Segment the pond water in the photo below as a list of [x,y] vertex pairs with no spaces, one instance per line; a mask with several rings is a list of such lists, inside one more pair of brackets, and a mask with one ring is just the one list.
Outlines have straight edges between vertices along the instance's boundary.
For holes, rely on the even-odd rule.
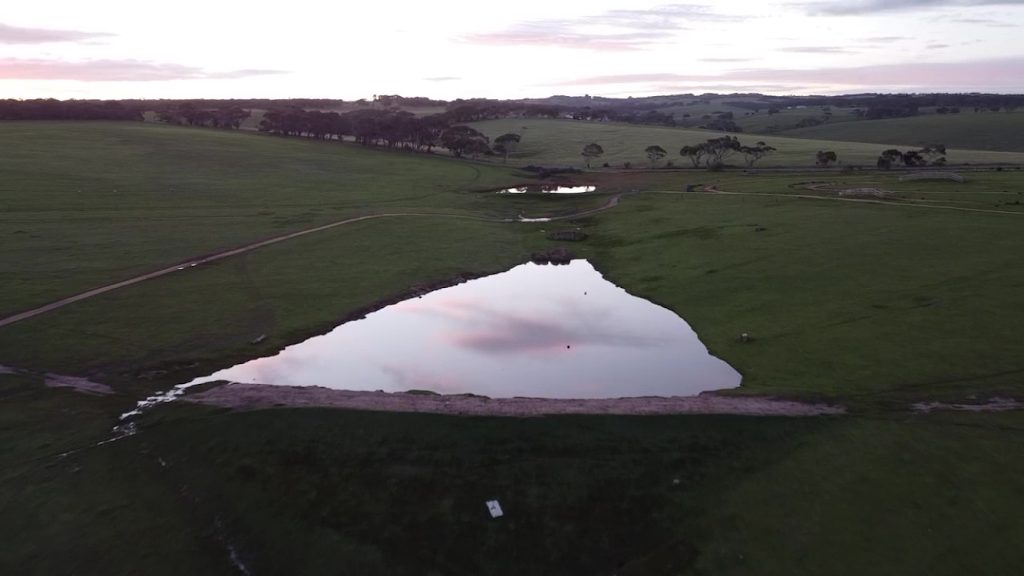
[[593,192],[596,190],[596,186],[565,186],[543,185],[528,186],[501,190],[497,193],[508,194],[544,193],[555,194],[573,194]]
[[298,386],[314,385],[347,390],[389,391],[428,390],[444,394],[471,393],[492,397],[603,398],[692,395],[707,390],[737,387],[742,377],[725,362],[710,355],[693,330],[673,312],[632,295],[604,279],[587,261],[575,260],[564,266],[524,264],[502,273],[441,290],[387,307],[322,335],[284,349],[275,356],[256,359],[195,380],[188,385],[217,380]]

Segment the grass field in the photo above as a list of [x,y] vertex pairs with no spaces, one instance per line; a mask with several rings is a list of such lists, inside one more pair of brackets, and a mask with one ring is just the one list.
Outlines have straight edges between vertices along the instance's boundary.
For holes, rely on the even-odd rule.
[[876,142],[920,146],[942,143],[951,148],[1000,151],[1024,152],[1024,110],[1011,113],[978,113],[968,112],[944,115],[930,114],[906,118],[835,123],[786,131],[784,135],[788,137],[857,142]]
[[[669,159],[679,167],[689,167],[691,163],[689,159],[679,156],[679,149],[685,145],[697,144],[722,134],[707,131],[627,124],[558,120],[503,119],[476,123],[472,125],[493,139],[505,133],[514,132],[523,135],[518,150],[509,160],[510,164],[532,164],[585,166],[580,152],[587,143],[596,142],[604,148],[605,154],[592,164],[596,167],[608,162],[612,167],[619,168],[627,161],[637,168],[649,166],[643,150],[648,146],[657,144],[670,153],[661,162],[662,167]],[[836,151],[841,164],[874,166],[878,156],[888,145],[792,138],[768,135],[737,134],[742,143],[752,145],[761,140],[778,149],[776,153],[760,160],[757,167],[813,167],[817,150]],[[1024,164],[1024,153],[951,150],[947,156],[950,164],[989,163]],[[743,157],[737,154],[727,161],[732,164],[744,165]]]
[[[1017,336],[1024,304],[1024,271],[1016,264],[1024,237],[1021,172],[971,173],[968,183],[905,181],[884,173],[827,176],[834,187],[882,187],[902,195],[886,205],[847,202],[796,185],[821,175],[650,172],[579,174],[611,191],[647,190],[602,213],[566,223],[506,224],[439,215],[494,217],[564,213],[601,204],[606,196],[540,197],[468,192],[521,178],[510,170],[335,144],[148,125],[0,124],[0,139],[17,144],[12,159],[1,160],[0,238],[0,284],[22,305],[224,245],[349,214],[411,210],[436,215],[373,220],[323,231],[82,301],[0,330],[0,364],[83,375],[114,385],[116,395],[94,396],[42,387],[41,377],[0,375],[0,574],[233,574],[231,550],[252,574],[868,574],[1018,574],[1023,570],[1022,413],[908,413],[913,401],[1024,397],[1024,370]],[[339,319],[376,300],[461,273],[502,271],[549,243],[547,230],[579,226],[591,237],[573,248],[619,286],[681,314],[709,348],[744,374],[744,386],[732,393],[834,400],[850,407],[847,417],[805,418],[576,416],[511,420],[284,408],[243,413],[176,404],[146,414],[137,435],[94,447],[139,396],[328,329]],[[740,196],[683,193],[699,181]],[[507,515],[490,520],[483,502],[497,497]],[[756,337],[751,345],[736,342],[741,331]],[[619,126],[550,122],[547,126]]]
[[523,180],[507,169],[420,156],[391,154],[328,143],[258,136],[235,132],[131,123],[33,123],[0,123],[0,221],[0,316],[175,262],[269,236],[353,216],[394,210],[457,211],[460,207],[451,197],[469,190],[491,188]]

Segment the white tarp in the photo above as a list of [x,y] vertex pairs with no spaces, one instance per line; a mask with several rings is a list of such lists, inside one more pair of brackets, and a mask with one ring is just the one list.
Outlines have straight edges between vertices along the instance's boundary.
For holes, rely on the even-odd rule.
[[493,518],[502,517],[503,513],[499,503],[496,499],[492,501],[487,501],[486,504],[489,511],[492,517]]

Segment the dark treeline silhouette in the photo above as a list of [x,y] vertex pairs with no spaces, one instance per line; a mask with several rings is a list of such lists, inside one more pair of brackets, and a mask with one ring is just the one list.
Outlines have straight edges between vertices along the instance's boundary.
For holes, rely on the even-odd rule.
[[459,157],[467,154],[475,157],[479,155],[493,155],[488,138],[470,127],[456,125],[448,114],[441,114],[418,117],[409,112],[393,109],[373,109],[357,110],[345,113],[312,111],[294,108],[267,111],[259,126],[261,132],[286,136],[304,137],[323,140],[343,140],[347,137],[364,146],[379,146],[388,148],[430,152],[435,147],[444,147]]
[[246,109],[270,109],[275,108],[298,107],[306,109],[324,109],[339,108],[346,105],[346,101],[338,99],[274,99],[248,98],[246,99],[136,99],[118,100],[128,106],[137,106],[145,110],[153,110],[170,109],[188,104],[197,108],[211,110],[235,107]]
[[237,106],[227,106],[212,110],[198,107],[189,101],[182,104],[156,111],[158,120],[165,123],[178,125],[201,126],[229,129],[238,129],[246,118],[250,117],[250,112]]
[[445,107],[449,102],[442,100],[436,100],[425,97],[408,97],[397,95],[376,95],[374,101],[385,106],[427,107]]
[[52,99],[18,100],[0,100],[0,120],[100,120],[139,121],[143,120],[142,109],[118,101],[74,100],[63,101]]
[[486,99],[466,100],[459,99],[448,104],[447,110],[444,114],[451,122],[469,122],[510,117],[535,118],[556,118],[562,115],[562,108],[558,106],[532,104],[514,101],[484,100]]

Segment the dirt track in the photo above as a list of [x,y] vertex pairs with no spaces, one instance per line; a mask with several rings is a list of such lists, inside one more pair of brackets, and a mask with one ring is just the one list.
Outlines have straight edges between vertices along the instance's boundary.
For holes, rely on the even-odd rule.
[[522,417],[564,414],[618,414],[622,415],[679,414],[728,414],[770,416],[774,415],[797,416],[832,415],[845,413],[845,407],[821,404],[812,404],[766,398],[720,396],[710,393],[687,397],[653,397],[589,400],[585,399],[571,400],[527,398],[492,399],[469,396],[450,396],[337,390],[321,387],[297,387],[260,384],[230,383],[199,393],[182,396],[183,400],[238,409],[252,409],[276,407],[324,407],[384,411],[439,413],[457,415]]

